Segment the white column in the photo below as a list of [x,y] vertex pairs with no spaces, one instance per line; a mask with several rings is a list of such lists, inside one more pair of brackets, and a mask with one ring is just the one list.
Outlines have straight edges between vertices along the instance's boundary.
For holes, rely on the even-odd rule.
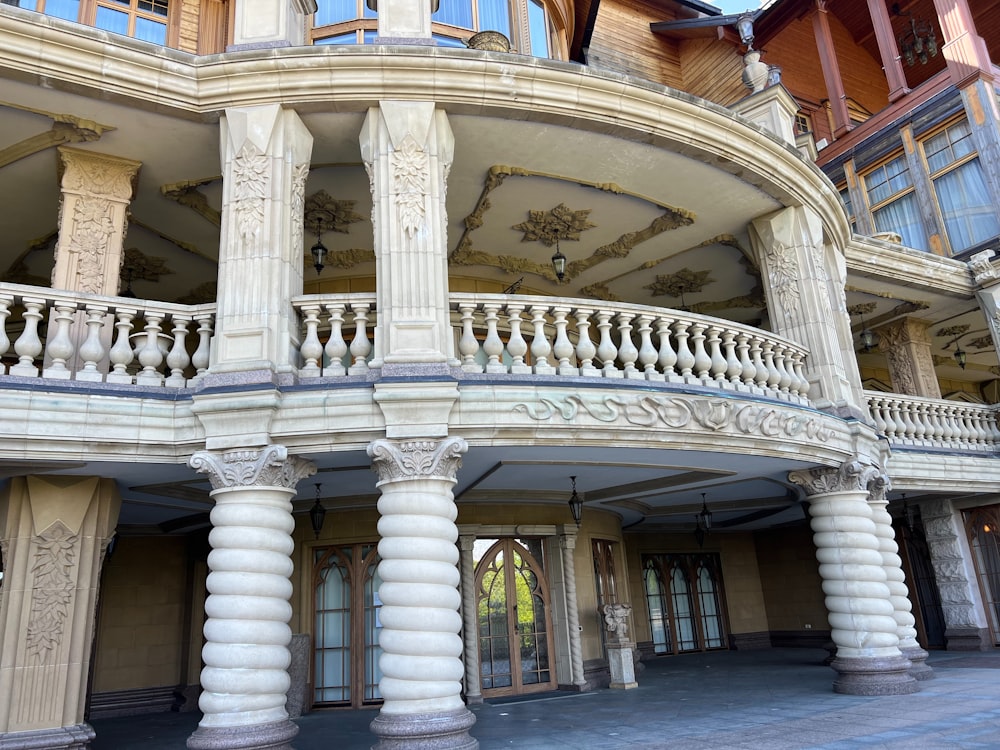
[[375,44],[414,44],[435,45],[431,30],[432,26],[431,16],[438,8],[440,0],[368,0],[368,7],[378,11],[378,34]]
[[825,468],[791,472],[790,481],[803,487],[808,495],[810,513],[832,638],[837,647],[836,657],[831,665],[839,674],[834,683],[835,692],[865,695],[890,695],[911,693],[920,689],[908,672],[911,663],[900,653],[896,622],[871,509],[867,502],[869,481],[879,472],[873,467],[852,459],[837,469]]
[[0,496],[0,551],[3,555],[4,581],[0,593],[0,748],[5,750],[80,749],[89,747],[95,731],[83,721],[101,568],[107,546],[116,526],[121,502],[114,480],[91,477],[27,477],[12,478]]
[[193,750],[217,750],[233,748],[266,748],[270,750],[288,750],[299,728],[289,720],[285,707],[289,682],[290,604],[294,521],[291,502],[298,481],[316,472],[313,463],[288,455],[285,446],[271,445],[258,449],[197,453],[188,462],[192,468],[209,476],[213,487],[210,542],[207,611],[201,680],[203,691],[198,703],[204,717],[186,745]]
[[811,385],[809,397],[817,407],[868,420],[868,411],[863,398],[860,376],[854,355],[845,295],[846,267],[842,252],[837,248],[827,248],[820,219],[816,212],[805,206],[787,208],[752,222],[750,235],[764,276],[769,315],[775,332],[806,346],[810,353],[806,363],[806,375]]
[[228,46],[226,51],[269,48],[301,45],[305,43],[305,16],[315,13],[317,9],[316,0],[234,0],[235,6],[233,36],[233,44]]
[[900,652],[912,663],[908,673],[919,681],[934,678],[934,672],[926,663],[928,653],[917,643],[914,617],[900,557],[892,525],[892,519],[887,509],[888,502],[887,495],[890,488],[889,477],[880,473],[869,482],[869,505],[872,511],[872,518],[876,526],[876,533],[885,571],[896,622]]
[[456,516],[457,511],[451,489],[467,445],[462,438],[399,441],[379,439],[369,445],[368,452],[379,478],[379,563],[382,630],[380,636],[382,678],[379,685],[385,703],[370,728],[380,739],[378,750],[445,748],[456,750],[475,750],[479,743],[467,733],[476,718],[464,705],[460,694],[463,674],[458,559]]
[[478,594],[475,583],[475,563],[473,554],[476,536],[464,534],[459,537],[461,581],[465,675],[465,695],[467,704],[478,704],[483,702],[481,686],[480,659],[478,637],[479,619],[477,605]]
[[227,109],[221,124],[221,147],[223,167],[223,200],[218,283],[218,309],[211,367],[211,373],[265,371],[261,379],[268,379],[271,373],[290,373],[296,369],[301,335],[298,318],[290,303],[291,297],[302,293],[304,260],[303,223],[304,195],[313,139],[296,113],[276,104]]
[[447,175],[453,157],[454,139],[445,113],[429,102],[380,101],[379,106],[369,110],[360,138],[362,156],[371,181],[376,262],[378,319],[375,335],[375,351],[371,367],[408,368],[416,365],[457,366],[448,303],[447,235],[445,201]]
[[559,542],[562,553],[562,561],[567,613],[567,626],[569,633],[570,658],[572,673],[572,683],[582,692],[590,689],[585,677],[575,575],[575,548],[577,536],[576,529],[571,529],[564,526],[559,537]]

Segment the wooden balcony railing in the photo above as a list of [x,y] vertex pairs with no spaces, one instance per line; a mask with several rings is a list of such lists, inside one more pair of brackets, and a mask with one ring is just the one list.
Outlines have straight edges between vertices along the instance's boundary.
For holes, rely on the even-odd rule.
[[866,391],[870,412],[879,432],[885,435],[894,446],[994,453],[1000,446],[1000,428],[997,423],[997,406],[983,405],[870,391]]

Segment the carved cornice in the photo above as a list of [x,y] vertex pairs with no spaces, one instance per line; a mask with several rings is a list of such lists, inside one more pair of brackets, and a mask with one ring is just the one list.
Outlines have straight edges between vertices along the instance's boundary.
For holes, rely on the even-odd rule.
[[66,143],[80,143],[97,141],[104,133],[116,128],[66,114],[57,114],[36,112],[54,120],[50,130],[35,135],[0,149],[0,168],[47,149]]
[[452,437],[442,440],[393,441],[384,439],[374,440],[368,447],[367,452],[372,461],[372,470],[378,474],[380,483],[399,480],[435,478],[453,481],[461,464],[461,459],[468,447],[464,438]]
[[802,486],[809,496],[831,493],[869,491],[869,484],[884,474],[875,466],[863,463],[856,458],[845,462],[836,468],[817,468],[790,472],[788,476],[790,482]]
[[540,397],[536,403],[520,402],[513,407],[514,413],[522,413],[534,421],[546,421],[557,417],[568,422],[588,417],[603,423],[674,429],[700,429],[712,432],[735,432],[748,435],[791,439],[804,437],[826,443],[833,435],[833,431],[817,418],[795,411],[753,404],[743,404],[727,399],[672,396],[605,397],[599,400],[588,399],[576,394],[563,397]]
[[285,445],[270,445],[260,449],[226,451],[221,453],[206,451],[195,453],[187,464],[197,472],[207,474],[214,489],[255,486],[294,489],[300,480],[316,473],[316,467],[312,462],[296,457],[289,457]]

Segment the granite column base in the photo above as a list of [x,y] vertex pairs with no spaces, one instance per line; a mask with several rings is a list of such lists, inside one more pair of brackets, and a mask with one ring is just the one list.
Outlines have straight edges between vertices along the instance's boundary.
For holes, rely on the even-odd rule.
[[919,685],[914,677],[909,674],[910,661],[902,656],[864,657],[850,658],[836,657],[830,665],[839,675],[834,682],[834,692],[845,694],[874,696],[911,694],[920,690]]
[[469,729],[474,725],[476,718],[469,710],[463,709],[442,713],[420,714],[380,714],[371,722],[370,729],[380,739],[372,750],[478,750],[479,745],[478,740],[469,735]]
[[91,742],[96,736],[94,731],[86,722],[71,726],[37,730],[4,733],[0,735],[0,750],[82,750],[89,747]]
[[935,678],[934,670],[925,663],[928,656],[928,652],[918,646],[909,648],[901,647],[900,649],[903,656],[911,662],[911,666],[908,673],[917,680],[923,681]]
[[265,724],[229,727],[199,727],[187,740],[187,750],[292,750],[291,742],[299,731],[299,727],[287,719]]

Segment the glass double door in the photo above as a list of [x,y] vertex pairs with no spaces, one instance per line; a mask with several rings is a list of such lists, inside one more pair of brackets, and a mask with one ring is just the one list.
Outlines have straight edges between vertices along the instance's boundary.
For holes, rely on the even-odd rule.
[[552,643],[549,608],[549,592],[542,568],[542,543],[540,539],[477,539],[474,550],[482,695],[486,698],[553,690],[557,684],[554,667],[551,663]]

